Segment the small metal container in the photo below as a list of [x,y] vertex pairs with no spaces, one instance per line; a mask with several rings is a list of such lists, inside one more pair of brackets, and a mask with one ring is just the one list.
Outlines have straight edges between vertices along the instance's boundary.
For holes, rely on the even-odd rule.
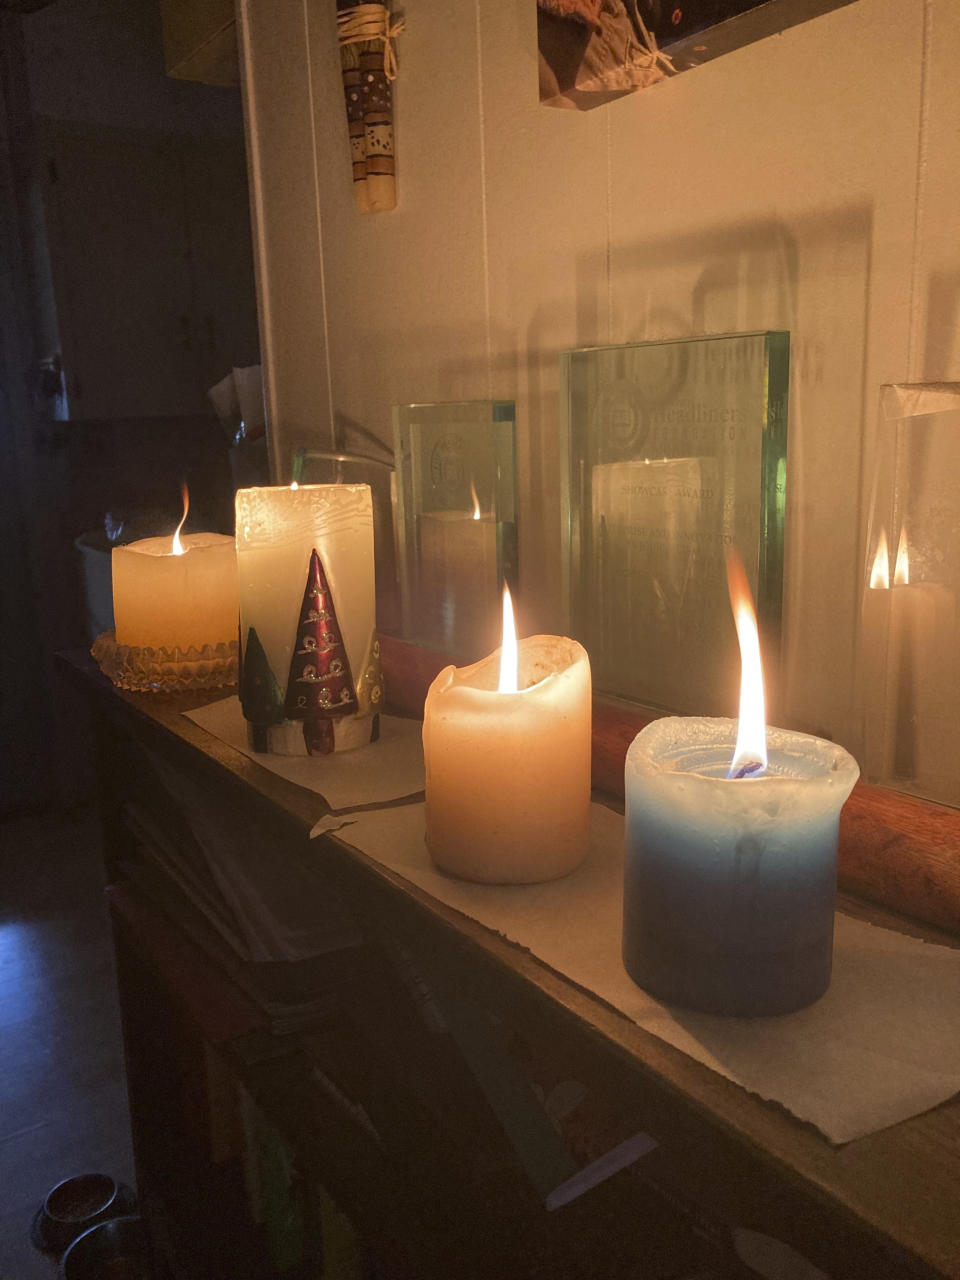
[[97,1173],[86,1173],[66,1179],[55,1185],[47,1195],[34,1223],[33,1238],[37,1247],[47,1252],[60,1253],[76,1238],[91,1227],[109,1218],[130,1214],[135,1206],[135,1198],[131,1190],[108,1175]]
[[92,1227],[74,1240],[61,1259],[61,1280],[130,1280],[155,1280],[156,1276],[149,1239],[143,1222],[137,1215],[110,1219]]

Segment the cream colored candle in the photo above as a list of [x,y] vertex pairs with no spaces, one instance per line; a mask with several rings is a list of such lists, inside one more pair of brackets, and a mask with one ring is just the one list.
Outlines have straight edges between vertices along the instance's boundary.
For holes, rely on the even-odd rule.
[[584,649],[572,639],[535,635],[519,642],[517,692],[498,692],[500,650],[470,667],[446,667],[431,685],[425,703],[423,736],[426,768],[426,840],[433,861],[443,870],[466,879],[491,883],[524,883],[552,879],[566,874],[580,863],[588,849],[591,776],[591,681],[589,659]]
[[200,650],[206,645],[228,644],[237,638],[238,603],[236,557],[233,538],[211,532],[181,536],[182,554],[175,553],[171,536],[149,538],[112,549],[112,576],[116,642],[121,645],[181,651],[184,655],[192,648]]
[[[370,693],[379,701],[379,673],[371,677],[375,640],[375,595],[372,496],[368,484],[243,488],[236,493],[236,540],[239,581],[242,660],[241,694],[248,721],[263,731],[252,734],[255,748],[294,755],[309,750],[297,724],[291,724],[284,712],[293,659],[298,648],[305,591],[313,550],[318,553],[332,600],[338,642],[342,643],[359,703],[358,713],[336,717],[337,750],[370,740],[369,715],[380,707],[370,704]],[[271,717],[264,712],[265,700],[257,699],[254,707],[244,693],[251,648],[251,633],[255,633],[258,659],[265,659],[270,687],[274,692]],[[352,734],[359,718],[367,722]]]

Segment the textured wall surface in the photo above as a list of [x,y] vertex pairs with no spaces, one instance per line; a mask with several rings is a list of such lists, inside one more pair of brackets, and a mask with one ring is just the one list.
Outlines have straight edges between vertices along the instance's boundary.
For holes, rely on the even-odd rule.
[[559,483],[560,351],[574,346],[756,328],[790,329],[792,360],[784,664],[774,697],[781,719],[856,743],[855,666],[862,507],[875,433],[878,386],[887,381],[960,378],[960,85],[952,68],[960,42],[960,9],[955,0],[863,0],[588,114],[538,105],[535,0],[422,0],[408,11],[395,96],[400,203],[393,213],[363,217],[354,208],[332,12],[318,0],[240,0],[263,331],[275,468],[285,478],[295,447],[329,441],[335,419],[360,422],[388,440],[393,403],[494,396],[518,401],[522,629],[564,630]]

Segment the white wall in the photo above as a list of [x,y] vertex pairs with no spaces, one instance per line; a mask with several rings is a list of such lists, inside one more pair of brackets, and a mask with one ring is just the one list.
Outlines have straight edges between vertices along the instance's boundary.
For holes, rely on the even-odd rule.
[[389,440],[393,403],[497,396],[518,401],[523,630],[562,630],[558,353],[573,346],[758,328],[787,328],[792,337],[785,662],[775,701],[781,719],[855,743],[854,675],[862,497],[881,382],[960,378],[960,88],[954,69],[960,45],[958,0],[863,0],[613,104],[583,114],[538,106],[535,0],[423,0],[408,7],[395,94],[400,205],[393,213],[361,217],[354,209],[332,12],[318,0],[241,0],[269,411],[278,474],[285,477],[294,447],[329,440],[334,414],[358,421]]

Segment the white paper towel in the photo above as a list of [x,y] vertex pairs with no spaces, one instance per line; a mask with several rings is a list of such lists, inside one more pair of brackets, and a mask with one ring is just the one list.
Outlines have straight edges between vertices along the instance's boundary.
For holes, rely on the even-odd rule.
[[238,697],[234,695],[184,714],[201,727],[270,771],[320,795],[333,811],[392,801],[422,792],[424,788],[424,770],[420,722],[381,715],[379,741],[357,750],[320,756],[286,756],[256,752],[248,745],[246,725]]
[[837,914],[833,979],[828,993],[812,1007],[790,1015],[751,1019],[709,1016],[662,1005],[630,980],[620,961],[623,843],[623,817],[593,804],[591,849],[583,865],[563,880],[528,886],[486,886],[459,881],[435,870],[424,845],[424,805],[417,804],[361,814],[337,836],[436,897],[524,948],[563,975],[607,1001],[639,1025],[764,1099],[774,1100],[821,1131],[833,1143],[843,1143],[925,1111],[960,1091],[960,950],[926,943]]

